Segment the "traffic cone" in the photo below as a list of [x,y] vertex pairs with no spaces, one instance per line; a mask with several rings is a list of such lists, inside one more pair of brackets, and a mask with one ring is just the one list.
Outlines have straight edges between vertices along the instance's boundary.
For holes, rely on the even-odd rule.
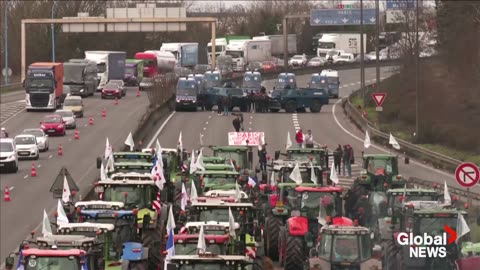
[[77,130],[75,130],[74,134],[74,138],[75,140],[79,140],[79,131]]
[[36,164],[32,163],[31,174],[32,177],[36,177],[37,176],[36,167],[35,169],[35,165]]
[[114,104],[117,105],[118,105],[118,97],[115,97],[115,99]]
[[7,202],[11,201],[10,197],[9,188],[8,186],[5,186],[4,195],[4,201]]
[[61,144],[59,144],[57,153],[58,153],[59,156],[62,156],[63,154],[63,148]]
[[89,121],[89,125],[93,125],[94,123],[94,121],[92,117],[90,117]]
[[102,117],[105,118],[106,116],[106,110],[107,109],[103,108],[102,113]]
[[136,97],[140,97],[140,92],[139,88],[137,88]]

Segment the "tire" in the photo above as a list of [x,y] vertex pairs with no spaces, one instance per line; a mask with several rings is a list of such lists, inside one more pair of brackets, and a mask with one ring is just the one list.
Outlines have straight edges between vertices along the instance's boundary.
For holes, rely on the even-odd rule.
[[310,111],[314,113],[316,113],[320,112],[322,106],[319,100],[313,100],[312,105],[310,107]]
[[12,170],[13,173],[17,173],[19,169],[18,164],[16,164],[16,165]]
[[213,107],[212,105],[205,105],[206,110],[211,111]]
[[270,257],[272,260],[277,261],[279,257],[279,244],[278,246],[279,240],[280,230],[282,225],[282,221],[278,218],[274,217],[268,217],[266,221],[266,225],[264,233],[265,235],[265,241],[264,241],[266,246],[265,250],[266,256]]
[[63,136],[67,135],[66,134],[66,132],[65,129],[62,135]]
[[339,97],[339,95],[337,94],[333,96],[335,97],[334,98],[338,99]]
[[49,149],[49,144],[47,144],[45,151],[48,151]]
[[291,100],[287,101],[287,102],[285,106],[285,111],[288,113],[292,113],[296,112],[297,106],[296,102],[294,100]]
[[122,261],[122,270],[145,270],[149,269],[146,261],[132,262],[131,263],[127,260],[123,260],[125,261]]
[[286,228],[281,226],[279,234],[278,248],[279,252],[278,259],[280,266],[282,266],[283,268],[285,261],[285,254],[286,248],[285,250],[286,243],[285,238],[286,240]]
[[303,269],[305,259],[306,259],[305,255],[303,252],[303,241],[301,237],[298,237],[287,235],[286,240],[286,252],[284,270],[292,270]]
[[39,154],[38,152],[34,159],[37,160],[39,160]]
[[166,230],[165,226],[167,221],[168,213],[168,209],[166,206],[162,206],[161,213],[159,220],[157,220],[155,228],[143,230],[142,235],[142,243],[143,247],[149,248],[148,260],[149,268],[147,269],[157,269],[157,266],[161,264],[162,260],[162,252],[165,248],[165,241],[166,239],[162,236],[166,235]]

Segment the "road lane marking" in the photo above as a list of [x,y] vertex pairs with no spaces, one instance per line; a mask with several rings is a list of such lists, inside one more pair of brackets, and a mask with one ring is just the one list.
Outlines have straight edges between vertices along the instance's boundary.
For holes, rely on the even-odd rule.
[[206,125],[208,125],[208,121],[207,120]]
[[25,174],[24,179],[28,178],[28,175],[26,175]]
[[49,155],[49,159],[53,157],[53,155]]
[[203,129],[205,132],[206,128],[206,127],[204,127]]
[[10,191],[14,189],[15,187],[16,186],[11,186],[9,189]]
[[17,115],[26,110],[25,109],[25,108],[17,112],[5,120],[0,123],[0,124],[4,124],[10,120]]
[[37,168],[41,168],[41,166],[43,165],[39,164],[38,163]]
[[173,111],[162,124],[159,128],[155,134],[152,138],[150,142],[148,143],[147,148],[151,148],[156,139],[169,121],[173,116],[175,113],[175,111]]

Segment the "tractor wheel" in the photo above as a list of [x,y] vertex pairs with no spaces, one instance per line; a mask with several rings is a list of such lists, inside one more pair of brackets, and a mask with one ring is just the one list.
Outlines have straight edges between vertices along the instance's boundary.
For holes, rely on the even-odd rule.
[[310,111],[314,113],[316,113],[320,112],[322,106],[319,100],[315,100],[312,103],[311,107],[310,105]]
[[285,249],[286,247],[285,261],[284,270],[292,270],[303,269],[304,264],[306,257],[305,259],[305,254],[303,252],[303,241],[301,237],[297,237],[288,235],[286,237],[286,244]]
[[142,235],[142,245],[148,248],[148,257],[149,269],[156,269],[158,265],[161,265],[162,259],[162,253],[165,246],[165,242],[164,235],[166,235],[166,231],[165,226],[166,226],[168,209],[166,206],[162,206],[161,210],[161,214],[158,218],[156,227],[151,229],[147,229],[143,230]]
[[205,104],[205,109],[209,111],[211,111],[213,107],[212,105],[207,104],[206,106]]
[[264,231],[265,237],[266,252],[266,256],[270,257],[272,260],[277,261],[279,256],[279,238],[280,230],[282,225],[282,221],[278,218],[274,217],[268,217],[266,221],[266,226]]
[[146,261],[132,262],[131,262],[127,260],[123,260],[122,263],[122,270],[145,270],[149,269]]
[[278,241],[278,248],[279,252],[278,259],[280,266],[282,266],[283,267],[285,263],[286,251],[286,240],[287,232],[285,227],[281,227],[280,229]]
[[285,105],[285,109],[287,113],[292,113],[296,112],[297,106],[296,102],[293,100],[289,100]]

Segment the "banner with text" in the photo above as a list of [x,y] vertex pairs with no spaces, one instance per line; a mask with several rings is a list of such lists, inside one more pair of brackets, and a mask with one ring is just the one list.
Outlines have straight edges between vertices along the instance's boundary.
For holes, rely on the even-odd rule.
[[240,146],[242,145],[247,146],[245,145],[252,146],[257,146],[261,144],[264,144],[265,141],[264,132],[229,132],[228,135],[228,142],[230,146]]

